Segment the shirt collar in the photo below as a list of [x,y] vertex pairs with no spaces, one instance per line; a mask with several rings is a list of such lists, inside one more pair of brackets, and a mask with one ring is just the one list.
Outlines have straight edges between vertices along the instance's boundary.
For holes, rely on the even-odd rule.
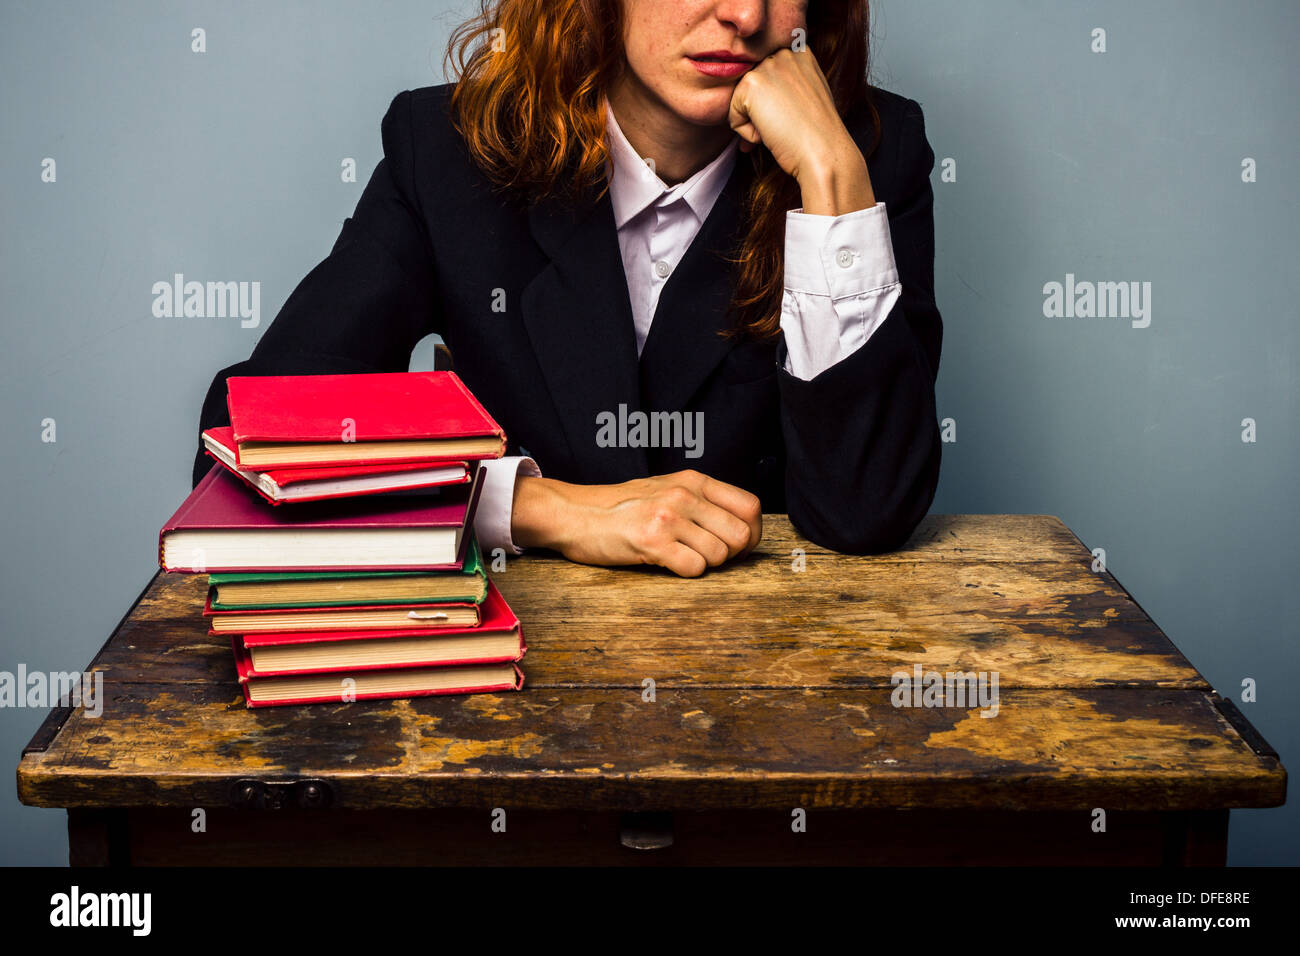
[[655,174],[627,140],[614,117],[613,112],[606,101],[605,108],[610,158],[607,168],[616,227],[620,229],[630,220],[653,204],[665,205],[684,199],[698,220],[702,224],[725,185],[735,163],[739,140],[734,136],[728,145],[713,161],[686,180],[670,187]]

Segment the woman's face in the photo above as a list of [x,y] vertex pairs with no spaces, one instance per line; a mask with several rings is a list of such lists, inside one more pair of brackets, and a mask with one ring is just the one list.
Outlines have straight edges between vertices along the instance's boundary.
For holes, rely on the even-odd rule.
[[681,119],[697,125],[726,125],[732,92],[742,75],[775,50],[792,45],[796,29],[806,29],[807,0],[623,0],[625,57],[631,81]]

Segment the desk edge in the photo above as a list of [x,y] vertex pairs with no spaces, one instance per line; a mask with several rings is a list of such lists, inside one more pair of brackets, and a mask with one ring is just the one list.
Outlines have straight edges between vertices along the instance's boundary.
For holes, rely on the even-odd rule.
[[[22,752],[23,758],[32,753],[44,753],[57,736],[73,711],[71,706],[52,707]],[[153,574],[122,615],[87,666],[87,672],[93,672],[100,658],[144,597],[150,590],[161,571],[156,569]]]

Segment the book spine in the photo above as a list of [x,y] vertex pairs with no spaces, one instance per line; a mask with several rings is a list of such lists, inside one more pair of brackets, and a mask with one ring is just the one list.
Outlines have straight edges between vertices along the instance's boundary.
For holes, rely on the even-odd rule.
[[187,498],[159,532],[158,543],[158,565],[167,573],[182,573],[191,572],[195,569],[169,568],[165,562],[165,539],[168,533],[180,526],[185,518],[210,486],[216,481],[219,473],[224,470],[220,465],[214,465],[198,484]]

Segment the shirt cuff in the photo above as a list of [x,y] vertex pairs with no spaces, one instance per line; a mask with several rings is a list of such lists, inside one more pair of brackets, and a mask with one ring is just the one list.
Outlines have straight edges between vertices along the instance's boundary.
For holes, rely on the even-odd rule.
[[804,214],[800,208],[787,213],[785,248],[785,285],[780,322],[787,345],[784,367],[787,373],[808,381],[861,348],[889,314],[901,294],[885,203],[878,203],[871,208],[835,216]]
[[480,465],[484,470],[483,485],[474,521],[474,530],[486,559],[494,549],[501,548],[508,554],[520,555],[524,550],[513,543],[511,531],[514,490],[519,476],[542,477],[540,469],[530,456],[510,456],[484,461]]

